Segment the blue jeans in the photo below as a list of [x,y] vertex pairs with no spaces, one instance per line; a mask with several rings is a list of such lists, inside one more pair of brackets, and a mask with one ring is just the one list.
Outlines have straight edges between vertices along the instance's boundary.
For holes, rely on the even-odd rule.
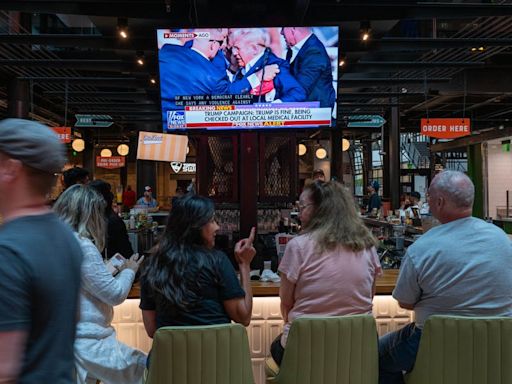
[[399,330],[385,335],[379,339],[379,384],[404,384],[403,371],[410,372],[414,366],[421,336],[421,329],[417,328],[413,322]]

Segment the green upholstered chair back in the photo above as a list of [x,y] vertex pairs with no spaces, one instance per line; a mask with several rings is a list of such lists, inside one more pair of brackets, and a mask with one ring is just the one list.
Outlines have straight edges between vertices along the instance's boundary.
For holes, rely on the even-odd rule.
[[406,377],[407,384],[508,384],[512,383],[512,318],[485,318],[445,316],[431,316],[425,323],[414,368]]
[[146,383],[151,384],[254,384],[247,334],[245,328],[238,324],[225,324],[221,325],[194,327],[163,327],[157,330],[154,337],[150,360],[150,365]]
[[355,316],[331,317],[303,317],[296,320],[292,323],[282,363],[277,376],[267,379],[267,383],[294,384],[378,384],[378,339],[374,317],[370,315],[353,315]]

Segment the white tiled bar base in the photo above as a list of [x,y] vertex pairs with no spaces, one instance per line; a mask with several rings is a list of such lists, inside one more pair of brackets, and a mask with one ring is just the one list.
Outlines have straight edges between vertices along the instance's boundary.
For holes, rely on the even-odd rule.
[[[278,297],[254,297],[253,313],[251,323],[247,330],[249,339],[255,383],[260,384],[265,384],[264,363],[265,358],[269,353],[270,345],[273,340],[282,330],[283,323],[280,313],[280,303]],[[122,305],[115,307],[113,325],[117,332],[118,339],[129,345],[148,352],[151,347],[151,340],[147,336],[144,328],[138,299],[128,299]],[[379,335],[393,331],[412,321],[412,312],[399,308],[396,301],[390,295],[379,295],[374,297],[374,306],[373,313],[376,319],[377,327]]]

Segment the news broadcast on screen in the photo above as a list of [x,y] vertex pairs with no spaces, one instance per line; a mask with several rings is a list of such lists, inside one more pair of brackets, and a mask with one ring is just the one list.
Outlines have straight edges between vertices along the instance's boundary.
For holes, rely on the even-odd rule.
[[157,30],[163,128],[164,132],[199,129],[272,129],[326,127],[335,126],[339,31],[337,26],[316,27],[229,28],[161,29]]

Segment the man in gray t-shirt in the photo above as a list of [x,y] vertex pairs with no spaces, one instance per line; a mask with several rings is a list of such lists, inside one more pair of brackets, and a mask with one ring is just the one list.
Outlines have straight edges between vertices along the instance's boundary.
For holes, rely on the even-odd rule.
[[407,326],[396,332],[385,335],[379,340],[380,370],[380,384],[404,383],[402,371],[409,371],[413,368],[424,322],[430,315],[437,314],[464,316],[512,316],[512,243],[500,228],[471,216],[474,196],[474,187],[470,179],[463,173],[452,171],[445,171],[435,177],[429,189],[429,203],[432,214],[443,224],[432,229],[409,247],[402,264],[393,296],[402,308],[414,310],[416,322]]

